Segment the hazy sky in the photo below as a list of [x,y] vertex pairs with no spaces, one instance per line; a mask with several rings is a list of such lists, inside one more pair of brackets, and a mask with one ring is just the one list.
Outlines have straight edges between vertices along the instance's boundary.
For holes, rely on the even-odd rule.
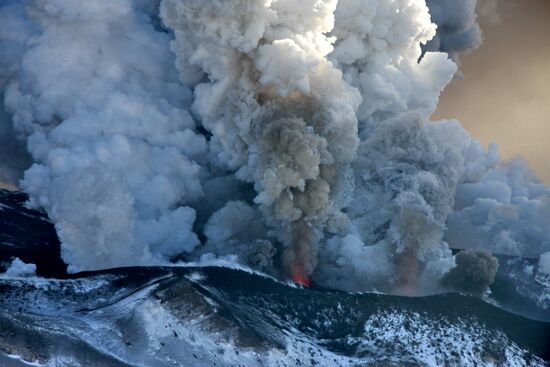
[[517,153],[525,157],[540,178],[550,184],[550,0],[499,0],[498,14],[501,21],[495,24],[493,19],[481,20],[485,40],[480,49],[461,57],[464,80],[454,80],[444,93],[434,119],[449,118],[458,118],[467,130],[486,145],[494,141],[499,145],[502,156],[507,158]]

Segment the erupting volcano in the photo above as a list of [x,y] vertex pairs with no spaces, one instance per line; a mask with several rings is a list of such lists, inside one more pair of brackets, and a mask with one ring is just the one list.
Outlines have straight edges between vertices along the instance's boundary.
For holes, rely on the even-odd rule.
[[297,285],[307,288],[311,286],[311,280],[304,270],[303,267],[297,266],[293,269],[293,271],[291,276],[291,280]]
[[[547,324],[494,313],[496,305],[520,311],[528,317],[550,320],[550,191],[520,159],[503,163],[495,146],[484,147],[454,120],[432,121],[440,94],[457,74],[459,53],[482,43],[475,12],[479,0],[0,0],[0,177],[29,195],[22,198],[0,193],[0,308],[0,365],[76,366],[75,357],[85,366],[265,366],[462,365],[527,365],[534,360],[529,353],[549,350],[539,341],[528,340],[535,325],[540,336]],[[45,264],[29,252],[51,246],[64,279],[37,279]],[[448,295],[456,290],[470,295]]]

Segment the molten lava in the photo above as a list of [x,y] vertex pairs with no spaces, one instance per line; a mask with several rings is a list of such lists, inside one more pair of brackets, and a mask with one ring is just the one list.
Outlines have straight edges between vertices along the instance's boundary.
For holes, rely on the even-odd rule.
[[295,268],[292,274],[291,278],[294,283],[301,286],[306,287],[310,287],[311,285],[311,281],[308,275],[307,276],[303,269],[299,268]]

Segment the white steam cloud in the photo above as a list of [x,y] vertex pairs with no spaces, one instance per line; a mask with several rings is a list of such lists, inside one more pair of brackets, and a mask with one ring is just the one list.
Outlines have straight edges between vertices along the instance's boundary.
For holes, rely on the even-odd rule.
[[158,5],[148,2],[98,0],[90,2],[64,1],[27,1],[22,6],[26,22],[31,23],[35,32],[23,45],[17,76],[11,80],[5,94],[6,110],[12,114],[15,131],[27,138],[27,147],[35,163],[25,174],[20,186],[31,196],[31,204],[45,208],[56,225],[62,244],[63,256],[73,270],[81,270],[144,263],[153,263],[195,247],[199,241],[191,229],[196,212],[185,204],[200,199],[202,192],[200,182],[201,166],[198,162],[206,151],[206,140],[195,132],[195,124],[188,111],[192,93],[179,83],[173,66],[174,58],[169,49],[169,35],[155,29],[149,11],[154,11]]
[[494,278],[495,264],[486,252],[466,252],[455,259],[449,247],[535,256],[550,250],[550,193],[519,160],[502,164],[494,147],[486,151],[454,121],[428,122],[441,92],[457,72],[456,53],[477,46],[481,38],[475,20],[475,2],[435,1],[413,0],[168,0],[156,1],[134,0],[27,0],[3,3],[0,9],[0,55],[9,55],[0,61],[0,85],[7,113],[0,113],[1,126],[24,141],[34,163],[19,185],[31,196],[31,204],[45,209],[55,223],[62,243],[62,252],[72,271],[120,266],[164,263],[172,259],[227,256],[260,269],[347,290],[430,291],[446,283],[460,288],[485,263],[483,288]]
[[0,278],[16,278],[31,277],[36,275],[36,265],[30,264],[25,263],[18,258],[15,258],[7,268],[5,272],[0,273]]

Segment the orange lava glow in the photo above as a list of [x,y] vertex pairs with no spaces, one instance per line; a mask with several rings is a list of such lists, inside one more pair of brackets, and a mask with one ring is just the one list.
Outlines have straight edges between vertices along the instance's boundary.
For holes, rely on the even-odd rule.
[[305,287],[310,287],[311,285],[311,281],[309,278],[302,269],[294,269],[291,279],[296,284]]

